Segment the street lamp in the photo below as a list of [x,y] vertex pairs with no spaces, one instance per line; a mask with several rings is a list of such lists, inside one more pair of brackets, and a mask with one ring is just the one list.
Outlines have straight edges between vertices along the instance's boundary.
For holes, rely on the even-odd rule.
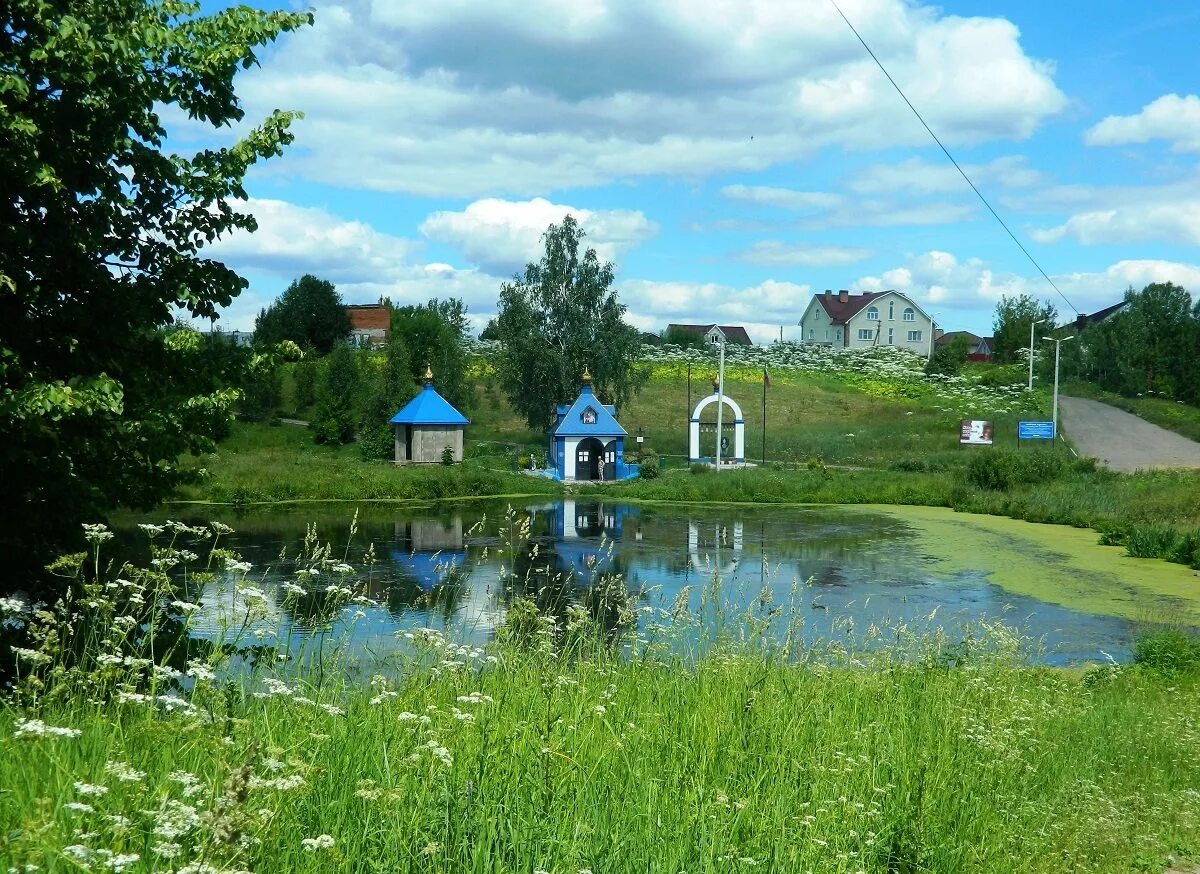
[[1032,390],[1033,374],[1034,346],[1034,330],[1035,326],[1046,321],[1045,319],[1032,322],[1030,329],[1029,362],[1029,373],[1027,390]]
[[1056,345],[1055,358],[1055,368],[1053,398],[1053,420],[1054,438],[1058,439],[1058,401],[1059,379],[1059,360],[1061,345],[1062,342],[1075,339],[1075,335],[1071,335],[1061,339],[1049,337],[1043,337],[1043,340],[1053,341]]

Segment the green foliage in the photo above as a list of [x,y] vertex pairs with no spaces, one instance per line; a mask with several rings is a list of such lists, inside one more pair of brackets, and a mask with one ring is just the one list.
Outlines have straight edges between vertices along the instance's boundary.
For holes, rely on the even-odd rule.
[[261,421],[274,416],[282,400],[282,371],[278,360],[265,361],[258,367],[249,369],[243,384],[243,392],[238,404],[238,414],[244,418],[255,421]]
[[992,448],[973,453],[964,471],[965,480],[978,488],[1003,491],[1017,485],[1045,483],[1056,479],[1066,471],[1066,464],[1062,454],[1051,450],[1017,451]]
[[500,339],[496,319],[494,318],[489,320],[487,324],[479,336],[480,341],[497,341]]
[[1177,399],[1193,404],[1200,403],[1200,325],[1197,311],[1187,290],[1171,283],[1151,283],[1138,292],[1130,288],[1125,295],[1126,307],[1101,323],[1089,326],[1075,343],[1064,344],[1062,370],[1064,374],[1094,382],[1103,389],[1129,397],[1148,395]]
[[925,373],[932,374],[957,375],[966,362],[970,347],[970,342],[967,336],[959,333],[950,343],[941,345],[935,344],[933,353],[926,365]]
[[468,332],[465,307],[460,300],[452,298],[444,301],[434,299],[423,305],[392,308],[391,335],[402,341],[407,349],[410,367],[410,378],[415,383],[423,383],[427,366],[432,370],[434,384],[438,392],[460,411],[467,411],[472,404],[465,380],[466,358],[464,342]]
[[293,369],[293,396],[292,401],[295,410],[298,414],[314,405],[316,400],[316,392],[320,368],[318,362],[313,358],[307,357],[297,363]]
[[394,426],[389,421],[413,396],[416,390],[408,350],[403,338],[393,331],[385,348],[381,367],[367,377],[368,388],[359,427],[359,448],[363,458],[388,460],[394,458],[395,450]]
[[357,403],[361,386],[361,377],[354,352],[344,342],[334,347],[333,353],[326,358],[317,393],[315,416],[311,423],[315,442],[336,444],[347,443],[353,439],[357,422]]
[[[238,208],[249,166],[279,153],[290,140],[292,113],[276,111],[256,126],[239,124],[245,115],[233,90],[236,73],[257,63],[257,48],[311,21],[310,14],[233,8],[205,16],[195,4],[123,0],[105,2],[9,0],[0,13],[0,168],[4,189],[0,236],[0,478],[9,507],[24,507],[0,531],[0,553],[38,565],[55,544],[78,535],[80,519],[121,505],[153,506],[181,482],[180,455],[210,450],[213,435],[228,425],[240,380],[195,337],[169,328],[178,307],[194,318],[212,319],[247,285],[221,262],[201,257],[205,244],[236,229],[255,230],[254,217]],[[243,136],[224,148],[187,154],[184,141],[165,146],[164,118],[176,115],[219,129],[244,128]]]
[[638,463],[638,475],[640,479],[647,480],[652,480],[656,479],[661,475],[661,471],[657,457],[652,455],[642,456]]
[[998,363],[1007,364],[1028,360],[1019,354],[1021,350],[1029,350],[1030,328],[1037,320],[1042,322],[1037,328],[1038,332],[1048,333],[1054,328],[1057,318],[1057,311],[1053,304],[1041,302],[1026,293],[1012,297],[1004,295],[996,307],[993,326],[994,334],[993,356]]
[[343,301],[332,283],[307,274],[292,282],[274,303],[260,312],[255,325],[255,343],[273,343],[290,339],[307,352],[322,356],[332,351],[336,345],[345,342],[350,330],[350,320]]
[[448,466],[455,464],[454,452],[452,446],[448,445],[443,448],[441,455],[441,463]]
[[1139,634],[1134,640],[1134,662],[1140,665],[1170,674],[1194,670],[1200,667],[1200,637],[1179,629],[1162,629]]
[[685,349],[710,350],[710,346],[703,336],[680,328],[676,326],[670,326],[662,332],[661,337],[662,343],[675,345]]
[[635,361],[641,344],[639,332],[623,320],[625,308],[611,288],[615,267],[610,263],[601,264],[594,249],[588,248],[580,258],[579,247],[585,235],[573,217],[567,214],[561,225],[551,225],[544,236],[546,251],[539,264],[528,263],[524,274],[501,286],[497,326],[502,346],[499,367],[503,387],[512,405],[532,429],[544,430],[552,423],[556,404],[568,403],[577,395],[582,372],[591,370],[596,393],[606,402],[622,407],[636,389]]

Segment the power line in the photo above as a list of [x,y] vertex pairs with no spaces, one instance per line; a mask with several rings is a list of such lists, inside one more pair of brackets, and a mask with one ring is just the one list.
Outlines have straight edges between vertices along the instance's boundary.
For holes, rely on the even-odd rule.
[[1081,314],[1035,259],[976,186],[943,143],[934,132],[857,30],[842,11],[835,0],[829,0],[835,9],[892,85],[943,152],[981,201],[1048,283],[1077,315]]

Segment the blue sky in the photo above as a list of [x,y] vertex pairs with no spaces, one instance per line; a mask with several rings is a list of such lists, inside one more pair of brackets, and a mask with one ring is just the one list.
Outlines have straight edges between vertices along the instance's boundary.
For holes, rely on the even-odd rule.
[[[987,334],[999,295],[1023,292],[1054,302],[1064,318],[1118,301],[1125,288],[1167,279],[1200,290],[1200,86],[1195,78],[1200,9],[1192,2],[951,2],[938,7],[896,0],[843,0],[840,5],[923,115],[1069,301],[1060,297],[983,207],[888,83],[827,0],[709,2],[580,0],[444,0],[438,3],[344,0],[315,5],[316,25],[279,40],[238,83],[250,123],[277,107],[304,111],[288,153],[253,170],[247,187],[260,232],[223,239],[212,250],[252,283],[222,318],[227,329],[252,327],[255,313],[306,271],[334,281],[348,303],[461,296],[480,327],[493,312],[500,283],[540,252],[539,234],[569,211],[582,221],[592,245],[618,265],[617,285],[632,322],[650,331],[676,320],[744,324],[758,340],[794,333],[813,292],[894,288],[912,296],[947,328]],[[213,132],[168,115],[177,148],[231,140],[241,129]]]

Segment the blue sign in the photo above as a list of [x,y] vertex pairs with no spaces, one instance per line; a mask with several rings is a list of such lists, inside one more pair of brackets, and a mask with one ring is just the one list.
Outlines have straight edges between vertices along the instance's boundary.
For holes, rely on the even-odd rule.
[[1051,421],[1020,421],[1018,424],[1018,440],[1024,440],[1028,439],[1033,440],[1043,439],[1048,440],[1053,440],[1055,436],[1054,431],[1054,423]]

